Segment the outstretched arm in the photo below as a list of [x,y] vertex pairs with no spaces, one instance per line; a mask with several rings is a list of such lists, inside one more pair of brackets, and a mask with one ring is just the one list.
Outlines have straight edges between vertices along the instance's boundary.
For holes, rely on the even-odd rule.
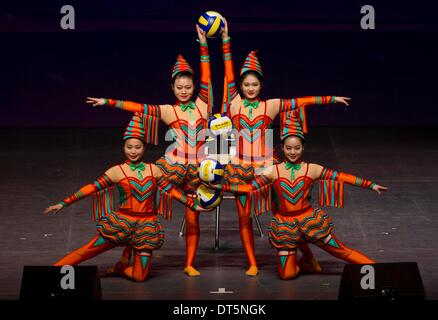
[[156,117],[161,118],[162,109],[171,105],[157,105],[145,104],[129,101],[120,100],[103,98],[99,98],[87,97],[86,103],[90,104],[94,107],[101,106],[107,106],[124,110],[136,113],[140,113]]
[[175,185],[171,183],[171,181],[165,177],[161,171],[157,166],[153,165],[153,174],[157,181],[159,187],[162,192],[167,192],[175,199],[184,205],[195,211],[211,211],[205,209],[201,207],[197,200],[197,199],[191,197],[187,197],[185,193],[178,189],[177,189]]
[[286,136],[290,129],[293,132],[298,123],[304,133],[308,133],[306,117],[306,106],[313,104],[343,103],[347,106],[350,99],[345,97],[326,96],[322,97],[314,96],[312,97],[308,97],[289,99],[276,99],[268,100],[267,113],[271,118],[275,118],[280,112],[280,126],[281,136]]
[[349,184],[355,186],[363,188],[372,190],[381,195],[381,191],[387,191],[389,188],[382,186],[378,185],[369,180],[352,175],[348,173],[340,172],[317,165],[315,165],[316,174],[320,180],[328,180],[337,181]]
[[379,194],[383,191],[389,190],[388,188],[375,184],[369,180],[357,177],[350,174],[335,171],[315,164],[311,164],[310,171],[310,176],[315,180],[319,180],[319,206],[330,206],[342,208],[344,204],[344,185],[345,183],[367,189],[373,190]]
[[196,26],[200,48],[200,68],[201,72],[200,77],[200,87],[198,96],[197,101],[202,101],[207,107],[207,112],[211,114],[213,99],[213,93],[211,83],[211,74],[210,59],[208,49],[208,45],[206,36],[206,32],[201,29],[197,24]]
[[222,31],[222,46],[225,72],[224,85],[223,100],[221,113],[225,113],[230,111],[229,110],[231,103],[236,97],[240,97],[237,88],[235,81],[234,65],[232,57],[231,46],[231,40],[228,33],[228,26],[227,22],[224,17],[224,24],[225,26]]
[[307,96],[309,97],[304,97],[288,99],[271,99],[267,101],[269,113],[272,118],[276,117],[279,113],[298,110],[304,108],[309,105],[321,105],[335,103],[341,103],[348,106],[351,99],[347,97],[327,96]]
[[77,191],[66,198],[62,201],[55,205],[50,206],[45,209],[45,213],[49,214],[50,213],[56,213],[62,209],[80,200],[100,191],[110,187],[115,183],[113,181],[114,175],[111,167],[107,172],[92,183],[84,186]]
[[273,170],[270,170],[270,168],[266,168],[260,175],[256,175],[254,180],[250,183],[244,184],[231,184],[223,182],[215,185],[211,184],[204,184],[212,189],[239,194],[245,193],[249,193],[258,189],[269,186],[273,180]]
[[128,101],[109,99],[88,97],[86,102],[93,105],[94,107],[99,106],[108,106],[125,110],[135,113],[134,117],[137,115],[142,118],[145,128],[145,142],[157,145],[158,143],[158,133],[159,121],[162,120],[165,124],[169,124],[171,121],[170,113],[173,107],[170,105],[152,105],[144,104]]

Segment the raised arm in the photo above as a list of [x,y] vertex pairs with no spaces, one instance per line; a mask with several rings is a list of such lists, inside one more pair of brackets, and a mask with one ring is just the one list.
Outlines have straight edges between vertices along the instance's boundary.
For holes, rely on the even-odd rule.
[[230,111],[229,110],[231,103],[236,97],[240,97],[237,88],[235,81],[234,65],[232,57],[231,46],[231,40],[228,34],[228,26],[226,20],[224,19],[225,26],[222,32],[222,45],[224,64],[225,75],[224,82],[224,87],[222,107],[221,113],[225,113]]
[[210,59],[208,49],[208,45],[205,31],[201,30],[199,26],[196,25],[200,47],[200,87],[198,96],[196,102],[202,101],[207,107],[207,111],[210,115],[212,109],[213,97],[213,92],[211,84],[211,74]]

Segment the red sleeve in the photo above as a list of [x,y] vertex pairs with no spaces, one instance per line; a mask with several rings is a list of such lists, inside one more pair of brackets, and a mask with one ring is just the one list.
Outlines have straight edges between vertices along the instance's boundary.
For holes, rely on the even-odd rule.
[[146,114],[147,115],[159,118],[161,117],[160,110],[160,105],[141,104],[136,102],[120,100],[110,99],[105,99],[105,105],[111,107],[120,109],[136,113]]
[[222,112],[224,113],[228,111],[231,101],[235,98],[238,93],[237,88],[235,81],[234,66],[231,50],[231,43],[230,38],[223,40],[222,48],[223,52],[224,65],[225,71],[224,86]]
[[321,105],[326,104],[335,103],[335,96],[310,96],[306,97],[287,99],[280,99],[280,112],[292,111],[306,106],[309,105]]
[[185,193],[176,188],[169,180],[164,177],[166,176],[161,176],[158,180],[158,185],[162,192],[165,192],[170,193],[171,196],[178,201],[188,207],[194,210],[197,208],[198,204],[195,198],[189,197],[187,197]]
[[220,183],[217,185],[219,190],[226,191],[224,192],[239,193],[249,193],[256,190],[271,184],[271,183],[266,177],[261,175],[257,175],[254,180],[250,183],[244,184],[238,184]]
[[321,180],[332,180],[342,182],[359,187],[367,189],[372,189],[375,185],[372,181],[365,179],[346,173],[326,168],[323,168],[323,169],[319,178]]
[[109,187],[113,185],[113,183],[109,177],[105,174],[104,175],[98,178],[94,183],[85,185],[77,191],[60,202],[63,206],[67,207],[68,206],[75,202],[76,202],[93,194]]

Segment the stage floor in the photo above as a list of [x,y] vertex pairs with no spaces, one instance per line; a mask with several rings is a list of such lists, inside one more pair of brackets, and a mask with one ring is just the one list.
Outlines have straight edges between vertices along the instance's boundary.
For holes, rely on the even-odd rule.
[[[361,251],[380,262],[397,262],[414,261],[418,263],[428,299],[438,299],[438,169],[437,128],[400,127],[313,128],[307,140],[305,160],[370,179],[390,188],[386,194],[379,196],[373,192],[349,186],[345,190],[345,209],[326,208],[335,225],[334,232],[345,244]],[[50,265],[68,252],[84,244],[96,234],[90,214],[91,199],[86,199],[62,211],[59,215],[47,216],[43,213],[44,208],[59,201],[85,184],[93,181],[111,166],[124,160],[120,142],[123,129],[117,128],[2,129],[0,153],[2,175],[0,185],[0,262],[0,299],[18,299],[23,265]],[[272,215],[266,212],[260,218],[265,236],[260,238],[254,223],[255,245],[260,272],[257,277],[245,277],[247,262],[241,246],[234,201],[223,201],[220,222],[220,250],[214,251],[214,212],[201,214],[201,239],[195,264],[201,273],[201,277],[191,278],[183,273],[186,240],[178,234],[183,215],[183,207],[177,203],[172,222],[164,221],[166,239],[163,247],[154,254],[149,278],[143,283],[135,283],[122,278],[101,277],[103,299],[337,299],[341,275],[345,262],[330,256],[315,246],[310,245],[323,269],[323,273],[316,275],[302,275],[291,281],[283,281],[278,278],[275,252],[268,242],[267,229]],[[96,265],[102,273],[116,262],[122,251],[118,247],[83,264]],[[163,154],[164,147],[149,147],[144,161],[153,161]],[[214,293],[223,287],[228,293]]]

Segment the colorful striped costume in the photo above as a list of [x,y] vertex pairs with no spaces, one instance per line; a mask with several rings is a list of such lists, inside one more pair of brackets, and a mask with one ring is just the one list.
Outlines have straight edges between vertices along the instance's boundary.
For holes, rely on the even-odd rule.
[[[190,122],[182,118],[178,111],[183,106],[179,101],[174,105],[150,105],[133,102],[110,99],[105,99],[108,106],[137,113],[142,117],[146,133],[146,142],[157,144],[158,128],[158,123],[161,119],[172,131],[173,136],[175,140],[174,147],[170,152],[156,162],[163,172],[172,176],[173,182],[180,186],[187,172],[191,175],[188,171],[193,170],[193,164],[196,166],[203,158],[203,148],[207,126],[208,115],[211,111],[213,98],[212,94],[210,64],[208,50],[208,45],[200,43],[201,71],[200,87],[198,96],[195,102],[189,102],[186,106],[191,118]],[[179,55],[172,71],[172,77],[175,77],[178,73],[186,71],[194,74],[191,68],[181,55]],[[174,116],[172,121],[162,118],[162,113],[166,110],[171,110]]]
[[[282,279],[292,279],[298,274],[299,269],[296,265],[296,257],[295,253],[298,246],[304,243],[313,243],[319,246],[324,250],[336,257],[351,263],[364,264],[376,262],[358,251],[347,247],[332,234],[333,226],[329,216],[320,208],[313,208],[310,202],[310,191],[314,180],[308,176],[309,164],[301,162],[301,166],[307,166],[304,175],[298,176],[292,182],[291,178],[282,176],[276,164],[277,178],[273,183],[273,218],[270,225],[269,238],[271,245],[277,249],[279,257],[278,266],[279,274]],[[343,189],[345,183],[372,190],[374,185],[371,181],[345,173],[323,168],[319,177],[320,184],[319,205],[343,207]]]
[[[98,234],[86,245],[74,251],[55,263],[55,265],[76,265],[116,246],[128,247],[124,254],[125,258],[128,262],[132,249],[134,249],[134,266],[124,268],[121,273],[125,276],[136,281],[143,281],[148,273],[152,251],[160,248],[164,241],[164,231],[157,215],[158,213],[169,218],[167,203],[169,197],[175,198],[182,203],[195,209],[197,204],[192,198],[188,198],[178,190],[163,176],[158,180],[152,174],[152,164],[149,164],[150,174],[141,179],[126,174],[121,164],[116,167],[122,172],[124,177],[114,183],[106,173],[94,182],[83,187],[78,191],[68,197],[61,202],[62,206],[67,206],[91,195],[93,196],[94,217]],[[114,199],[113,192],[116,187],[118,189],[120,206],[118,210],[114,211]]]
[[[146,133],[146,142],[157,144],[157,131],[159,119],[163,121],[172,131],[175,141],[173,149],[155,162],[169,181],[176,186],[182,188],[188,193],[194,193],[201,182],[198,176],[198,163],[204,159],[204,152],[205,134],[207,127],[207,119],[212,110],[213,102],[209,53],[207,44],[200,43],[200,60],[201,72],[199,93],[195,102],[190,102],[184,105],[179,101],[174,105],[151,105],[125,101],[107,99],[107,105],[136,113],[142,117]],[[200,237],[199,213],[186,207],[185,215],[186,223],[186,267],[192,267]],[[180,54],[172,71],[172,78],[184,71],[193,72],[191,68]],[[171,108],[173,116],[165,119],[161,115]],[[181,111],[187,110],[190,116],[190,121],[181,117]],[[168,208],[173,207],[168,202]]]
[[[191,102],[184,104],[178,101],[173,105],[152,105],[120,100],[109,99],[105,99],[107,106],[137,113],[142,116],[145,130],[145,142],[148,143],[158,144],[158,129],[159,121],[162,120],[172,130],[175,141],[175,148],[171,153],[167,155],[172,162],[176,162],[184,164],[191,163],[197,164],[200,160],[196,158],[196,154],[201,154],[201,149],[205,140],[205,129],[207,129],[207,122],[208,116],[211,112],[213,98],[212,94],[210,64],[207,44],[200,44],[201,68],[201,74],[199,94],[195,102]],[[178,55],[172,74],[172,77],[183,71],[193,74],[192,69],[182,56]],[[190,116],[190,120],[183,119],[177,110],[188,111]],[[171,109],[173,115],[163,119],[163,114]]]
[[[292,98],[294,99],[272,99],[264,101],[257,99],[253,102],[241,98],[238,92],[235,80],[230,38],[223,40],[223,54],[225,71],[224,92],[222,108],[222,112],[226,112],[231,119],[234,127],[239,132],[238,151],[235,157],[227,168],[225,179],[228,184],[242,184],[249,183],[258,186],[258,182],[254,177],[254,168],[259,169],[279,162],[278,158],[274,156],[273,143],[267,140],[267,129],[271,129],[272,123],[276,116],[280,114],[281,134],[290,134],[292,127],[289,123],[302,123],[307,133],[306,116],[305,110],[308,105],[335,103],[335,96]],[[239,217],[240,234],[250,265],[255,266],[256,262],[254,251],[251,213],[260,214],[269,210],[269,188],[259,186],[259,189],[255,188],[248,194],[239,195],[236,199],[236,205]],[[255,51],[251,51],[245,61],[241,71],[241,76],[250,71],[256,72],[262,76],[262,70]],[[269,111],[275,109],[279,110],[276,112]],[[258,115],[252,115],[258,111]]]
[[205,134],[207,127],[207,120],[201,113],[198,107],[196,107],[199,117],[194,123],[180,118],[176,112],[175,108],[173,109],[175,114],[176,120],[169,124],[169,128],[172,129],[175,139],[175,148],[171,156],[167,155],[172,161],[185,164],[197,164],[204,159],[204,152]]
[[[311,186],[314,182],[312,178],[307,175],[309,167],[307,163],[305,174],[292,181],[288,178],[279,176],[278,165],[275,166],[278,178],[273,183],[273,206],[272,211],[274,215],[270,225],[269,239],[272,245],[277,249],[296,249],[299,243],[304,242],[315,242],[329,235],[333,228],[333,226],[327,214],[319,208],[313,209],[310,200]],[[335,185],[340,180],[335,180],[328,176],[325,176],[323,181],[332,181]],[[340,197],[343,193],[336,190]],[[329,193],[326,188],[325,193]]]
[[[333,226],[329,216],[320,208],[313,208],[310,201],[311,186],[315,182],[308,174],[310,165],[302,162],[300,165],[305,167],[304,175],[298,176],[292,181],[290,177],[282,176],[279,171],[280,164],[275,164],[276,178],[270,181],[263,176],[258,177],[258,182],[265,187],[272,184],[272,208],[273,216],[269,230],[269,240],[272,246],[278,250],[279,260],[279,274],[282,279],[292,279],[298,274],[299,269],[296,265],[296,249],[306,243],[314,243],[331,254],[348,262],[362,264],[374,263],[374,261],[356,250],[348,248],[332,234]],[[371,181],[345,173],[324,168],[318,178],[320,186],[320,205],[343,207],[343,189],[345,183],[372,190],[374,185]],[[252,192],[256,186],[252,184],[240,185],[233,185],[222,183],[217,187],[221,190],[239,194]]]
[[[306,117],[306,107],[310,105],[322,105],[335,103],[335,96],[314,96],[286,99],[271,99],[264,101],[257,99],[251,103],[245,99],[242,99],[237,89],[234,71],[234,65],[232,57],[230,39],[223,41],[223,54],[225,71],[224,92],[222,107],[222,112],[227,113],[232,120],[234,128],[241,132],[240,151],[238,155],[240,162],[256,165],[263,165],[262,160],[268,156],[272,156],[272,150],[265,143],[265,130],[270,129],[276,116],[280,114],[280,128],[282,136],[293,134],[293,123],[301,125],[304,133],[308,132]],[[253,71],[263,75],[255,51],[251,51],[245,61],[240,73],[242,77],[247,71]],[[256,116],[251,115],[257,110],[263,110]],[[266,162],[273,159],[269,158]]]
[[[166,176],[168,180],[179,187],[190,196],[195,197],[195,191],[201,183],[198,173],[198,165],[191,163],[187,164],[173,163],[168,162],[166,156],[162,156],[156,163],[156,164]],[[197,250],[199,243],[200,235],[199,212],[186,207],[185,210],[186,232],[185,231],[186,245],[185,272],[190,276],[196,276],[200,274],[193,266]]]

